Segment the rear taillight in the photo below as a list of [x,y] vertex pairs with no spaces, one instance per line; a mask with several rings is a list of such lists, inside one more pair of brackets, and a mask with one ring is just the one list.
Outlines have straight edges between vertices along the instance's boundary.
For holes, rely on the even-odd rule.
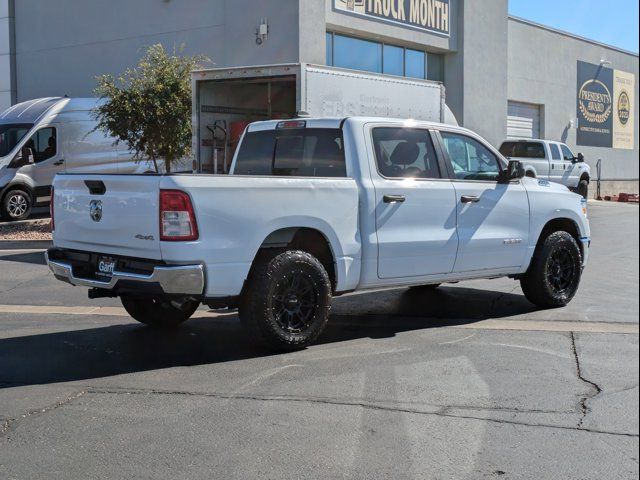
[[53,185],[51,189],[50,204],[50,209],[51,225],[51,229],[52,233],[55,229],[54,210],[54,199],[55,201],[54,192],[54,188]]
[[160,237],[161,241],[193,241],[198,239],[198,230],[194,212],[190,197],[187,193],[177,190],[160,190]]

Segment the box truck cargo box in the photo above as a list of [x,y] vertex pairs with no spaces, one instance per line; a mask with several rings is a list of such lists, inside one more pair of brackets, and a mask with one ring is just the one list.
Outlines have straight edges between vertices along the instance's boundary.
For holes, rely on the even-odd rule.
[[192,73],[193,109],[193,151],[195,156],[194,171],[204,173],[227,173],[240,137],[248,123],[261,120],[294,118],[303,112],[315,117],[330,117],[369,116],[423,120],[457,125],[456,119],[445,103],[445,87],[437,82],[376,74],[311,64],[283,64],[255,67],[219,68],[196,71]]

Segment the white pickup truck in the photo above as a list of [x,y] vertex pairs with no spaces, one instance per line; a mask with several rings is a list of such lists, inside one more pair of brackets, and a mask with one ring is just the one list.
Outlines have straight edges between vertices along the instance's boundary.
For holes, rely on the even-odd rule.
[[520,161],[524,168],[526,176],[557,182],[566,186],[587,199],[589,186],[591,179],[590,167],[586,162],[581,152],[576,156],[566,144],[558,142],[545,140],[508,140],[503,142],[499,149],[503,156],[509,159]]
[[57,278],[72,284],[90,287],[89,297],[119,296],[133,319],[154,326],[174,326],[188,319],[202,302],[214,308],[239,306],[239,317],[250,333],[276,349],[298,349],[316,340],[327,323],[332,297],[357,290],[396,286],[431,286],[468,279],[508,277],[519,279],[527,299],[543,307],[565,306],[576,293],[589,251],[590,233],[585,200],[561,185],[525,177],[517,161],[507,164],[499,152],[474,133],[462,128],[434,123],[373,118],[345,118],[257,122],[247,127],[232,163],[231,175],[103,175],[63,174],[55,177],[53,201],[54,247],[47,252],[47,263]]

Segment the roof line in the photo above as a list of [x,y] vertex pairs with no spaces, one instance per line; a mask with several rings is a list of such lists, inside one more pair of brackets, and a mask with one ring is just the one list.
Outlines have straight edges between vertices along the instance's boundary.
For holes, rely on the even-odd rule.
[[617,51],[618,52],[636,57],[639,57],[639,54],[625,49],[601,42],[585,37],[539,23],[520,17],[509,14],[508,18],[515,21],[542,29],[565,36],[589,43],[598,46]]

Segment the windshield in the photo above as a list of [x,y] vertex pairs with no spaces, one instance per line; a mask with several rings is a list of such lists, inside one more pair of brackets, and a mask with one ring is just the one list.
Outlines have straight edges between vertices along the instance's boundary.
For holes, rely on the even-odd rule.
[[0,157],[3,157],[9,154],[29,131],[33,125],[29,124],[9,124],[5,125],[0,125]]
[[503,156],[513,158],[537,158],[544,159],[546,156],[543,144],[539,142],[534,142],[519,141],[515,142],[504,142],[500,148],[500,152]]

